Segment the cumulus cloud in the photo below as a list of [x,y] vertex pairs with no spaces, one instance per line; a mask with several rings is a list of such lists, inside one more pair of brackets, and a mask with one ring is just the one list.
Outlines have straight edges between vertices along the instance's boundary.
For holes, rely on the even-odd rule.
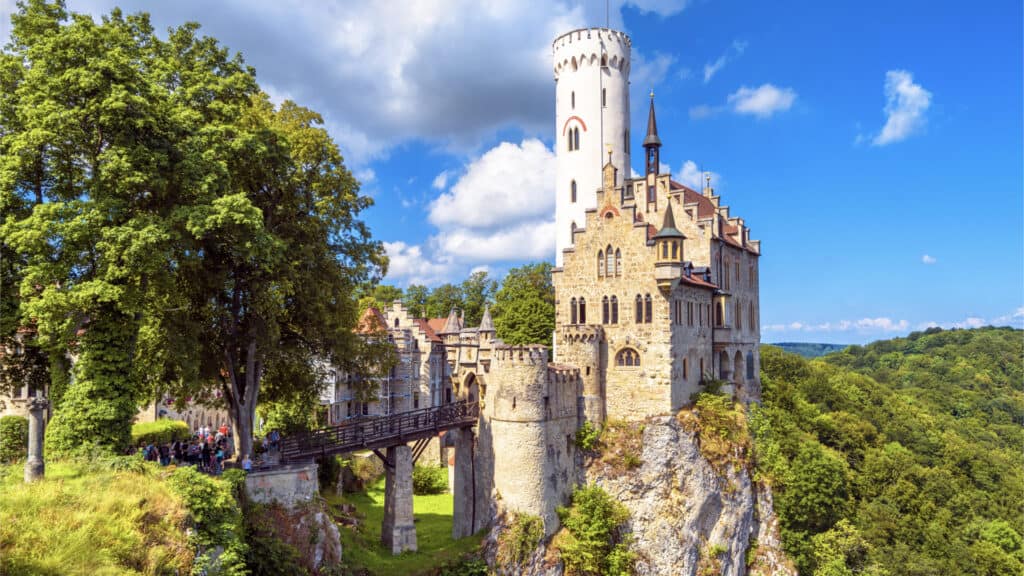
[[938,327],[948,329],[962,329],[979,328],[985,326],[1011,326],[1017,328],[1024,328],[1024,306],[1023,306],[1010,313],[988,319],[978,316],[972,315],[958,321],[944,322],[931,321],[919,324],[917,329],[922,330],[933,327]]
[[798,321],[782,324],[769,324],[763,326],[763,330],[769,332],[787,331],[798,332],[845,332],[854,331],[862,333],[881,332],[895,332],[904,331],[909,328],[909,322],[903,319],[897,320],[886,317],[880,317],[872,318],[868,317],[856,320],[844,320],[816,323],[806,323]]
[[790,88],[779,88],[771,84],[767,83],[755,88],[743,87],[727,97],[727,102],[736,113],[752,115],[761,118],[767,118],[778,112],[788,110],[794,102],[797,96],[796,92]]
[[922,129],[926,122],[925,114],[930,106],[932,94],[920,85],[913,82],[912,74],[904,70],[891,70],[886,73],[885,87],[886,105],[884,109],[887,119],[882,129],[872,142],[876,146],[883,146],[903,140]]
[[428,221],[438,229],[422,247],[402,245],[392,247],[400,257],[408,256],[442,264],[417,266],[404,259],[389,270],[388,278],[400,283],[414,277],[433,279],[420,281],[429,285],[443,281],[446,275],[462,275],[469,269],[496,263],[549,258],[554,254],[555,238],[554,205],[555,154],[538,139],[526,139],[520,143],[502,142],[467,164],[456,181],[428,206]]
[[694,106],[689,109],[689,115],[691,119],[702,119],[710,117],[720,112],[722,108],[704,104],[700,105]]
[[737,40],[733,42],[729,49],[728,49],[714,61],[706,63],[703,70],[703,80],[706,85],[726,64],[742,55],[747,46],[747,42],[742,42]]
[[[637,52],[633,57],[634,62],[631,67],[630,78],[630,83],[646,90],[661,85],[675,61],[675,56],[657,52],[650,60]],[[637,105],[646,105],[643,99],[637,99]]]
[[447,186],[449,175],[449,171],[444,170],[435,177],[432,183],[432,188],[440,190],[444,190]]
[[679,171],[673,174],[674,179],[680,183],[685,185],[694,190],[699,191],[703,190],[705,183],[705,174],[711,175],[712,185],[717,185],[721,178],[719,174],[711,171],[701,171],[697,163],[691,160],[686,160]]
[[927,264],[935,264],[937,261],[937,259],[927,254],[924,254],[921,259],[922,263]]
[[[203,27],[201,32],[217,38],[232,50],[240,52],[258,71],[261,84],[267,87],[277,102],[287,97],[321,112],[349,165],[359,165],[387,156],[393,146],[416,138],[468,153],[476,150],[478,142],[512,125],[532,135],[548,131],[554,102],[551,97],[551,43],[559,33],[605,21],[605,4],[567,0],[547,2],[479,2],[472,0],[432,0],[413,2],[339,0],[331,3],[269,0],[248,0],[149,2],[142,0],[69,0],[69,9],[98,16],[119,5],[127,12],[148,11],[158,31],[198,18]],[[666,17],[685,9],[687,0],[616,0],[610,4],[610,25],[621,29],[624,5]],[[0,43],[5,42],[10,30],[6,17],[0,25]],[[0,13],[9,14],[14,9],[12,0],[0,0]]]
[[420,246],[416,245],[410,245],[400,241],[396,242],[384,242],[384,248],[389,258],[388,279],[399,280],[406,284],[417,284],[434,285],[444,281],[450,274],[453,268],[450,263],[436,261],[425,256]]

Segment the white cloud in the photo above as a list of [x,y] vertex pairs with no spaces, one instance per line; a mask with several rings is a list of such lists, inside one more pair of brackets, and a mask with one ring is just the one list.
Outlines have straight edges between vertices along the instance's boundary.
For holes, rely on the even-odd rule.
[[[630,83],[644,90],[651,89],[661,84],[664,80],[675,61],[675,57],[667,54],[656,53],[653,58],[647,59],[641,54],[633,54],[634,62],[631,67],[630,77]],[[644,104],[643,99],[639,99],[637,103]]]
[[432,187],[439,190],[444,190],[447,186],[449,175],[449,170],[444,170],[435,177],[432,183]]
[[1018,308],[1012,313],[994,318],[991,323],[994,325],[999,326],[1011,325],[1017,327],[1024,327],[1024,306]]
[[406,284],[417,284],[434,285],[443,281],[448,278],[452,271],[451,263],[439,262],[425,256],[419,245],[410,245],[400,242],[384,242],[384,247],[389,258],[389,264],[387,277],[392,280],[399,280]]
[[705,174],[710,174],[712,179],[712,185],[717,186],[721,179],[720,175],[712,171],[701,171],[697,163],[691,160],[686,160],[679,171],[673,174],[675,180],[697,191],[702,191],[705,184]]
[[925,114],[930,106],[932,94],[920,85],[913,83],[912,73],[903,70],[891,70],[886,73],[885,87],[886,105],[884,109],[888,120],[873,141],[874,146],[883,146],[903,140],[923,128],[926,122]]
[[[533,2],[454,0],[426,0],[408,3],[343,0],[328,3],[291,0],[245,0],[152,2],[145,0],[69,0],[69,9],[98,17],[119,5],[127,12],[149,11],[157,31],[199,18],[203,26],[200,33],[217,38],[258,70],[260,83],[269,89],[276,100],[290,98],[321,113],[350,167],[386,157],[393,147],[409,140],[421,140],[463,152],[476,150],[479,142],[509,126],[520,127],[528,134],[545,134],[550,130],[551,96],[551,43],[557,35],[573,29],[606,22],[605,3],[564,0]],[[685,9],[688,0],[613,0],[607,24],[622,30],[624,6],[668,17]],[[15,9],[13,0],[0,0],[0,44],[5,43],[10,30],[7,16]]]
[[937,259],[927,254],[924,254],[921,259],[922,263],[930,265],[931,264],[935,264],[937,261]]
[[443,230],[462,228],[489,230],[553,218],[554,206],[555,155],[540,140],[528,139],[519,144],[502,142],[468,165],[464,173],[448,192],[441,195],[430,205],[429,220]]
[[703,104],[701,105],[694,106],[689,109],[689,117],[692,119],[704,119],[715,115],[722,110],[722,108]]
[[742,42],[737,40],[733,42],[729,49],[728,49],[713,62],[706,63],[703,70],[703,80],[706,85],[716,73],[721,70],[726,64],[742,55],[747,46],[747,42]]
[[753,115],[759,118],[767,118],[778,112],[787,110],[791,107],[797,96],[796,92],[790,88],[779,88],[771,84],[766,83],[756,88],[742,87],[734,93],[728,96],[727,101],[735,113]]
[[374,182],[376,179],[376,174],[374,169],[368,167],[364,167],[355,171],[354,175],[359,182],[364,185]]
[[1011,326],[1017,328],[1024,328],[1024,306],[1017,308],[1014,312],[989,319],[975,315],[969,316],[960,321],[944,322],[929,321],[918,325],[917,329],[922,330],[933,327],[939,327],[947,329],[954,329],[952,328],[964,329],[977,328],[985,326]]
[[394,250],[401,257],[415,257],[426,262],[441,263],[433,266],[402,260],[388,272],[388,278],[399,283],[413,277],[433,279],[420,281],[431,284],[465,274],[467,270],[490,266],[497,263],[551,258],[554,253],[555,240],[554,201],[555,154],[538,140],[526,139],[519,144],[502,142],[466,165],[457,181],[429,205],[428,221],[438,228],[424,246],[395,246]]
[[831,322],[813,323],[807,323],[796,321],[785,324],[770,324],[762,326],[764,331],[771,332],[791,331],[796,332],[841,332],[856,331],[861,333],[878,332],[893,332],[904,331],[909,328],[909,322],[905,320],[896,320],[886,317],[879,317],[875,318],[864,318],[857,320],[843,320]]

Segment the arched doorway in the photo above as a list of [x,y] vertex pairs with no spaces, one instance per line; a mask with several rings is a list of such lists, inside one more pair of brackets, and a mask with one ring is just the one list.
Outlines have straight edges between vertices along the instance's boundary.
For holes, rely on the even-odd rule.
[[479,400],[479,383],[474,373],[470,372],[465,377],[463,381],[467,395],[466,398],[469,402],[475,402]]

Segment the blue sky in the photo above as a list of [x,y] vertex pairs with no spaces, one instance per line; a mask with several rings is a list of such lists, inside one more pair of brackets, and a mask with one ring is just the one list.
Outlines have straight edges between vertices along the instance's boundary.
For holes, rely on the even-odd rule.
[[[648,89],[655,89],[663,160],[680,180],[693,182],[701,169],[714,172],[716,191],[761,241],[761,316],[763,340],[855,343],[899,335],[924,327],[1024,323],[1024,220],[1022,11],[1021,2],[879,2],[620,0],[610,4],[611,24],[633,37],[632,133],[642,134]],[[520,263],[553,258],[554,242],[546,233],[554,216],[552,39],[562,31],[605,23],[605,3],[438,0],[409,3],[184,2],[69,0],[71,10],[101,14],[117,3],[129,11],[148,10],[159,28],[194,20],[256,67],[261,84],[276,99],[291,98],[323,113],[328,127],[376,205],[365,214],[376,237],[386,242],[392,261],[389,283],[460,281],[473,269],[485,268],[498,277]],[[13,0],[0,0],[0,11],[11,12]],[[5,15],[0,37],[9,34]]]

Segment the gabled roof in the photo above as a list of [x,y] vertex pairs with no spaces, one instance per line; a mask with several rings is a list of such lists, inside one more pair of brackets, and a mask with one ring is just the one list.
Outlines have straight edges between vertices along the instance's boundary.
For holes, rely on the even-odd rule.
[[[428,320],[424,319],[414,319],[413,322],[426,336],[429,341],[434,342],[441,342],[442,340],[437,334],[430,324]],[[444,319],[436,319],[440,321]]]
[[355,331],[358,334],[375,334],[387,331],[387,323],[381,312],[376,308],[371,306],[364,311],[357,324]]
[[426,320],[428,327],[436,334],[440,334],[444,329],[446,322],[446,318],[431,318]]

